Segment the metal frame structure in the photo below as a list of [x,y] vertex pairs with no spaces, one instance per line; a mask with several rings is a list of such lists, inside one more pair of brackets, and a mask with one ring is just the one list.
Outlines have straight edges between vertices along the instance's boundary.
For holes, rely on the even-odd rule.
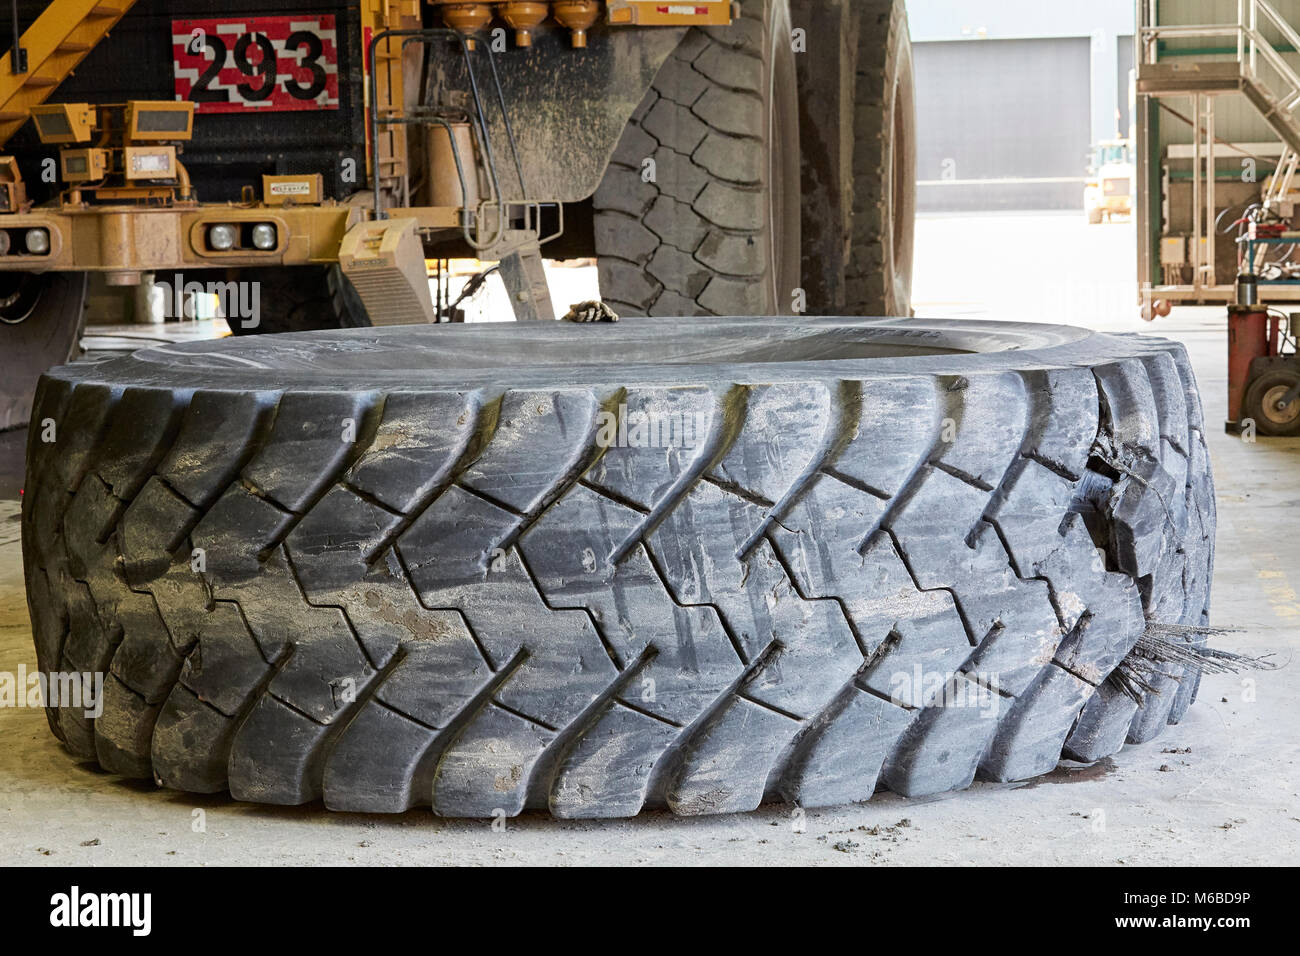
[[[1137,163],[1139,194],[1136,215],[1139,238],[1139,278],[1143,299],[1231,301],[1235,294],[1233,283],[1216,274],[1216,167],[1220,142],[1215,133],[1215,100],[1223,94],[1243,94],[1252,102],[1285,146],[1270,190],[1260,198],[1271,206],[1287,196],[1300,160],[1300,76],[1265,35],[1265,29],[1278,33],[1293,49],[1300,49],[1300,33],[1265,0],[1237,0],[1237,22],[1226,24],[1160,25],[1157,0],[1141,0],[1138,5],[1138,27],[1135,36],[1139,111],[1146,111],[1146,121],[1138,124]],[[1151,239],[1155,234],[1156,201],[1160,192],[1151,126],[1158,99],[1184,96],[1190,101],[1193,130],[1192,165],[1193,226],[1189,254],[1193,277],[1190,285],[1165,285],[1153,281],[1156,266]],[[1187,64],[1166,62],[1160,56],[1160,41],[1174,39],[1235,39],[1235,59]],[[1296,293],[1283,290],[1272,293],[1273,300],[1294,299]]]
[[[394,208],[391,212],[399,216],[414,216],[425,229],[445,228],[449,213],[457,218],[465,244],[477,253],[490,257],[504,253],[512,222],[523,221],[523,232],[537,233],[536,242],[542,245],[563,235],[563,206],[560,202],[531,200],[495,58],[489,44],[478,44],[487,59],[495,96],[520,188],[518,200],[504,196],[473,59],[476,49],[462,32],[448,28],[385,30],[374,34],[369,41],[368,60],[374,63],[379,45],[393,37],[401,40],[402,49],[414,43],[423,46],[427,60],[429,43],[441,40],[458,43],[470,83],[473,111],[470,122],[481,148],[493,196],[478,203],[474,210]],[[470,195],[465,170],[477,171],[472,157],[462,157],[446,109],[428,102],[413,111],[370,110],[371,143],[379,143],[381,126],[436,126],[446,130],[462,197]],[[378,163],[372,166],[371,178],[375,221],[390,218],[390,209],[384,208]],[[558,219],[558,230],[548,235],[540,235],[541,207],[553,208]],[[378,71],[370,71],[370,102],[379,103]],[[483,227],[489,208],[495,208],[495,229],[485,237]]]

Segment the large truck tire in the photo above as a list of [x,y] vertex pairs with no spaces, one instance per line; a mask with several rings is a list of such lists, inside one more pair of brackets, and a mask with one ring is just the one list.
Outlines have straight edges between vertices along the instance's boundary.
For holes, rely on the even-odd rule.
[[917,186],[917,145],[913,63],[905,0],[792,0],[795,26],[807,34],[808,53],[798,58],[803,172],[803,282],[810,312],[822,314],[910,316]]
[[337,265],[311,265],[307,266],[251,268],[240,270],[239,281],[259,283],[259,312],[255,321],[233,317],[227,321],[234,335],[270,334],[345,328],[369,327],[372,323],[360,297]]
[[1150,625],[1206,625],[1216,516],[1200,400],[1181,344],[1036,324],[749,318],[600,325],[405,327],[184,344],[51,371],[40,381],[37,415],[57,422],[58,441],[29,443],[23,518],[24,567],[41,670],[106,675],[98,716],[68,704],[47,710],[52,729],[74,756],[181,791],[229,792],[239,800],[373,812],[429,807],[442,816],[491,817],[541,807],[560,817],[617,817],[661,806],[683,815],[743,811],[778,798],[810,807],[868,800],[879,786],[911,797],[1048,773],[1063,755],[1096,761],[1179,721],[1196,692],[1196,670],[1163,663],[1136,700],[1110,680]]
[[80,354],[80,338],[84,327],[87,275],[83,272],[20,273],[0,272],[0,360],[3,364],[3,375],[0,387],[0,431],[25,426],[29,420],[33,397],[39,377],[46,369],[69,361]]
[[594,200],[595,241],[601,295],[621,315],[768,315],[792,312],[800,282],[800,171],[797,76],[787,0],[744,0],[741,18],[730,26],[692,29],[663,67],[627,127]]
[[904,0],[884,0],[875,3],[853,4],[867,23],[875,16],[875,30],[867,30],[866,45],[859,58],[854,123],[854,211],[846,289],[845,314],[873,314],[910,317],[915,224],[917,149],[913,60]]

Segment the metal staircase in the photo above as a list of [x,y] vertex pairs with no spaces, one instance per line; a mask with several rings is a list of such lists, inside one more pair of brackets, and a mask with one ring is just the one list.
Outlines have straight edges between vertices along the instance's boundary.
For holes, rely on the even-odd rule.
[[26,54],[26,70],[14,72],[14,49],[0,58],[0,147],[29,119],[31,107],[42,104],[134,4],[134,0],[54,0],[21,36],[20,47]]
[[[1254,105],[1284,143],[1293,151],[1300,151],[1300,75],[1264,34],[1265,29],[1278,35],[1292,50],[1300,50],[1300,34],[1266,0],[1238,0],[1238,19],[1236,23],[1207,25],[1160,25],[1151,21],[1140,28],[1141,59],[1138,66],[1137,93],[1159,96],[1231,93],[1240,92]],[[1234,60],[1184,62],[1161,61],[1160,41],[1175,39],[1233,39],[1238,47]],[[1149,2],[1149,20],[1155,21],[1155,2]]]
[[[1193,228],[1189,254],[1193,278],[1190,290],[1178,286],[1176,290],[1231,296],[1231,285],[1222,285],[1216,273],[1216,146],[1222,142],[1215,134],[1215,101],[1219,95],[1242,94],[1255,108],[1285,147],[1270,185],[1260,198],[1267,209],[1287,201],[1300,163],[1300,71],[1278,48],[1300,51],[1300,33],[1267,0],[1236,0],[1236,22],[1207,24],[1161,24],[1158,0],[1144,0],[1139,6],[1136,93],[1154,98],[1185,97],[1192,101],[1193,148]],[[1228,41],[1229,52],[1212,54],[1206,58],[1191,58],[1184,51],[1163,49],[1170,41]],[[1149,174],[1145,145],[1139,142],[1139,178],[1145,182]],[[1145,230],[1154,211],[1138,208],[1139,230]]]
[[1290,196],[1298,168],[1300,168],[1300,153],[1289,147],[1282,155],[1268,188],[1263,194],[1262,201],[1265,209],[1273,209]]

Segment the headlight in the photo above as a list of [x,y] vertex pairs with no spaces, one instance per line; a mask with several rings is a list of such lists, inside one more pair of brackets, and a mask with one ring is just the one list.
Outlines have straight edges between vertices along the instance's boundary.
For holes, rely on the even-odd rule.
[[25,244],[28,252],[39,255],[43,255],[49,252],[50,248],[49,232],[42,228],[28,229],[25,235]]
[[224,224],[218,224],[211,227],[208,232],[208,244],[215,251],[227,251],[234,248],[238,236],[234,225]]
[[171,154],[165,151],[153,152],[146,152],[135,149],[130,156],[129,178],[170,177],[173,173],[172,165],[173,159]]
[[269,223],[259,223],[253,227],[251,235],[253,245],[260,250],[269,250],[274,249],[277,243],[277,234],[275,226]]

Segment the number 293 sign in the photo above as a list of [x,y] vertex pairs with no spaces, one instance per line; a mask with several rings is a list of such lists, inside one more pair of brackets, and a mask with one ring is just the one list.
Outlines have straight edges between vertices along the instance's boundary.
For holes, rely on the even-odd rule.
[[294,16],[172,21],[175,91],[177,99],[194,101],[196,113],[228,113],[300,110],[335,110],[339,108],[337,29],[333,15]]

